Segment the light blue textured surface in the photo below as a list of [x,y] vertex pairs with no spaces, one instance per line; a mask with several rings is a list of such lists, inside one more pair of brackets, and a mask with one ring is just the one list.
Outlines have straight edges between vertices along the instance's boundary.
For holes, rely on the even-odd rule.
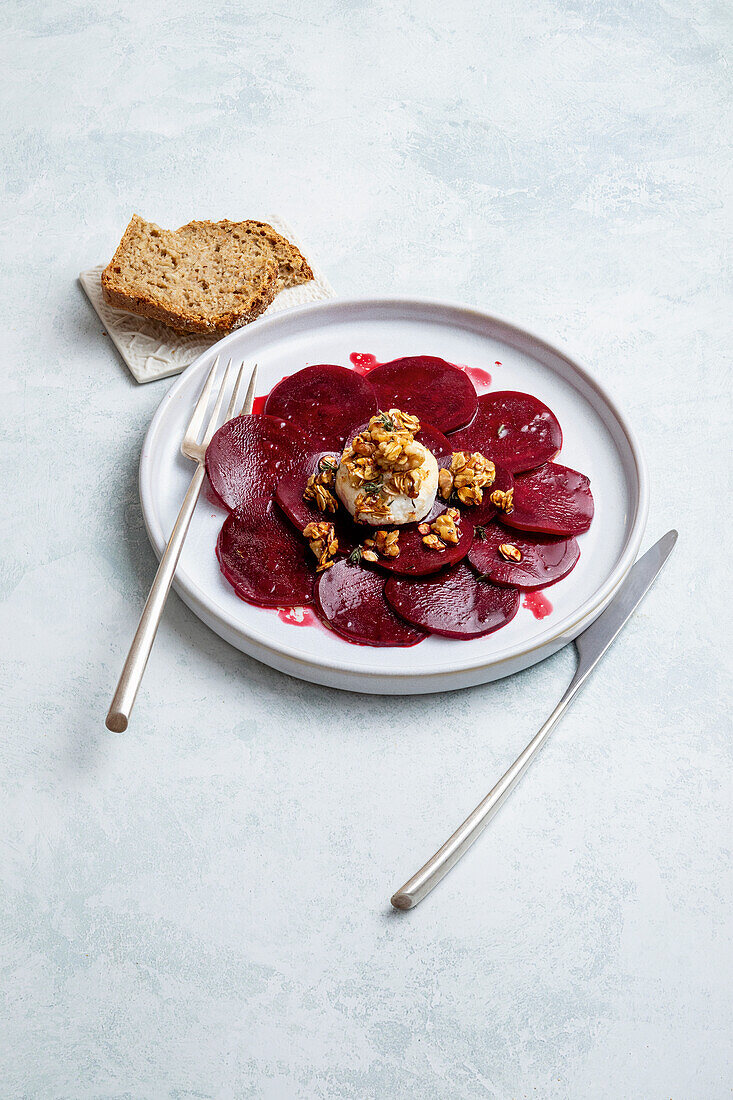
[[[629,1098],[714,1100],[731,1095],[729,610],[724,493],[730,490],[731,409],[724,251],[731,24],[723,3],[530,0],[520,5],[370,2],[108,4],[35,0],[3,6],[2,103],[3,524],[0,533],[3,663],[1,693],[0,1095],[14,1098],[203,1097]],[[681,540],[663,577],[481,843],[418,910],[394,915],[387,898],[477,802],[546,716],[572,672],[570,651],[509,681],[441,698],[383,699],[342,695],[284,678],[227,647],[172,597],[128,735],[107,735],[102,718],[156,564],[142,528],[135,478],[143,432],[168,383],[137,387],[126,373],[75,280],[79,271],[109,257],[132,211],[173,227],[193,217],[246,217],[257,209],[279,210],[302,232],[340,292],[441,295],[478,304],[568,343],[622,401],[645,444],[653,487],[647,543],[675,524]]]

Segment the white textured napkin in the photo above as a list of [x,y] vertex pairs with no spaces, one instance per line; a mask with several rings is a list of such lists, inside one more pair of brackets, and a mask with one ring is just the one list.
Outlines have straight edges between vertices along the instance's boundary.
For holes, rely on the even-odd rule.
[[[203,352],[221,338],[221,334],[178,334],[162,323],[111,307],[103,298],[100,276],[106,265],[99,265],[80,274],[80,282],[104,326],[136,380],[141,383],[163,378],[180,373]],[[314,278],[307,283],[281,291],[262,315],[265,317],[288,308],[334,297],[335,293],[325,276],[313,262],[309,253],[286,222],[277,215],[257,219],[266,222],[300,249],[313,270]]]

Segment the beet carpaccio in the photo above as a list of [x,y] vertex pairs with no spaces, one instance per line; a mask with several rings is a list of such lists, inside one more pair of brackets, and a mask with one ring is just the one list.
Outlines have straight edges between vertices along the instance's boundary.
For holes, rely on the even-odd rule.
[[576,565],[581,554],[577,539],[591,526],[594,506],[588,477],[554,461],[562,445],[562,428],[551,410],[533,395],[510,390],[477,394],[468,373],[434,356],[415,356],[381,364],[365,375],[332,363],[307,367],[280,382],[266,399],[264,412],[234,419],[215,433],[206,455],[206,470],[214,491],[228,512],[215,548],[223,575],[242,600],[260,607],[312,606],[323,624],[354,645],[411,647],[433,633],[451,639],[477,638],[503,628],[517,614],[521,591],[536,591],[561,581]]

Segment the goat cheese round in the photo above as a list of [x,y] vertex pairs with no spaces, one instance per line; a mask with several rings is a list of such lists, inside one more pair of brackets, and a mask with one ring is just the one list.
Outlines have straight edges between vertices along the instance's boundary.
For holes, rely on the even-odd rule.
[[[413,498],[408,493],[395,491],[393,482],[394,472],[380,471],[379,477],[369,485],[370,492],[366,494],[363,486],[354,486],[344,461],[340,463],[335,480],[335,491],[344,506],[356,521],[377,527],[412,523],[421,521],[432,509],[438,489],[438,465],[433,453],[418,442],[413,445],[420,450],[422,462],[415,468],[421,481],[417,495]],[[375,511],[371,512],[365,509],[372,499],[375,504]]]

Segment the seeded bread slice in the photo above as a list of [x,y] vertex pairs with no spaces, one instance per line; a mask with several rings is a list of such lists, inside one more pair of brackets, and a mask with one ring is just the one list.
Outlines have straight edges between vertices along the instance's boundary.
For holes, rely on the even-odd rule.
[[258,238],[261,245],[268,248],[279,266],[276,282],[276,294],[286,288],[309,282],[313,277],[312,270],[299,250],[269,224],[257,221],[234,222],[225,220],[216,223],[194,221],[181,228],[178,233],[187,238],[214,237],[219,231],[227,232],[233,236],[244,235],[256,243]]
[[251,222],[192,222],[176,231],[166,231],[134,214],[112,260],[101,275],[104,298],[114,307],[156,319],[179,331],[192,332],[227,332],[252,320],[265,310],[282,286],[295,285],[312,277],[310,269],[298,250],[265,223]]

